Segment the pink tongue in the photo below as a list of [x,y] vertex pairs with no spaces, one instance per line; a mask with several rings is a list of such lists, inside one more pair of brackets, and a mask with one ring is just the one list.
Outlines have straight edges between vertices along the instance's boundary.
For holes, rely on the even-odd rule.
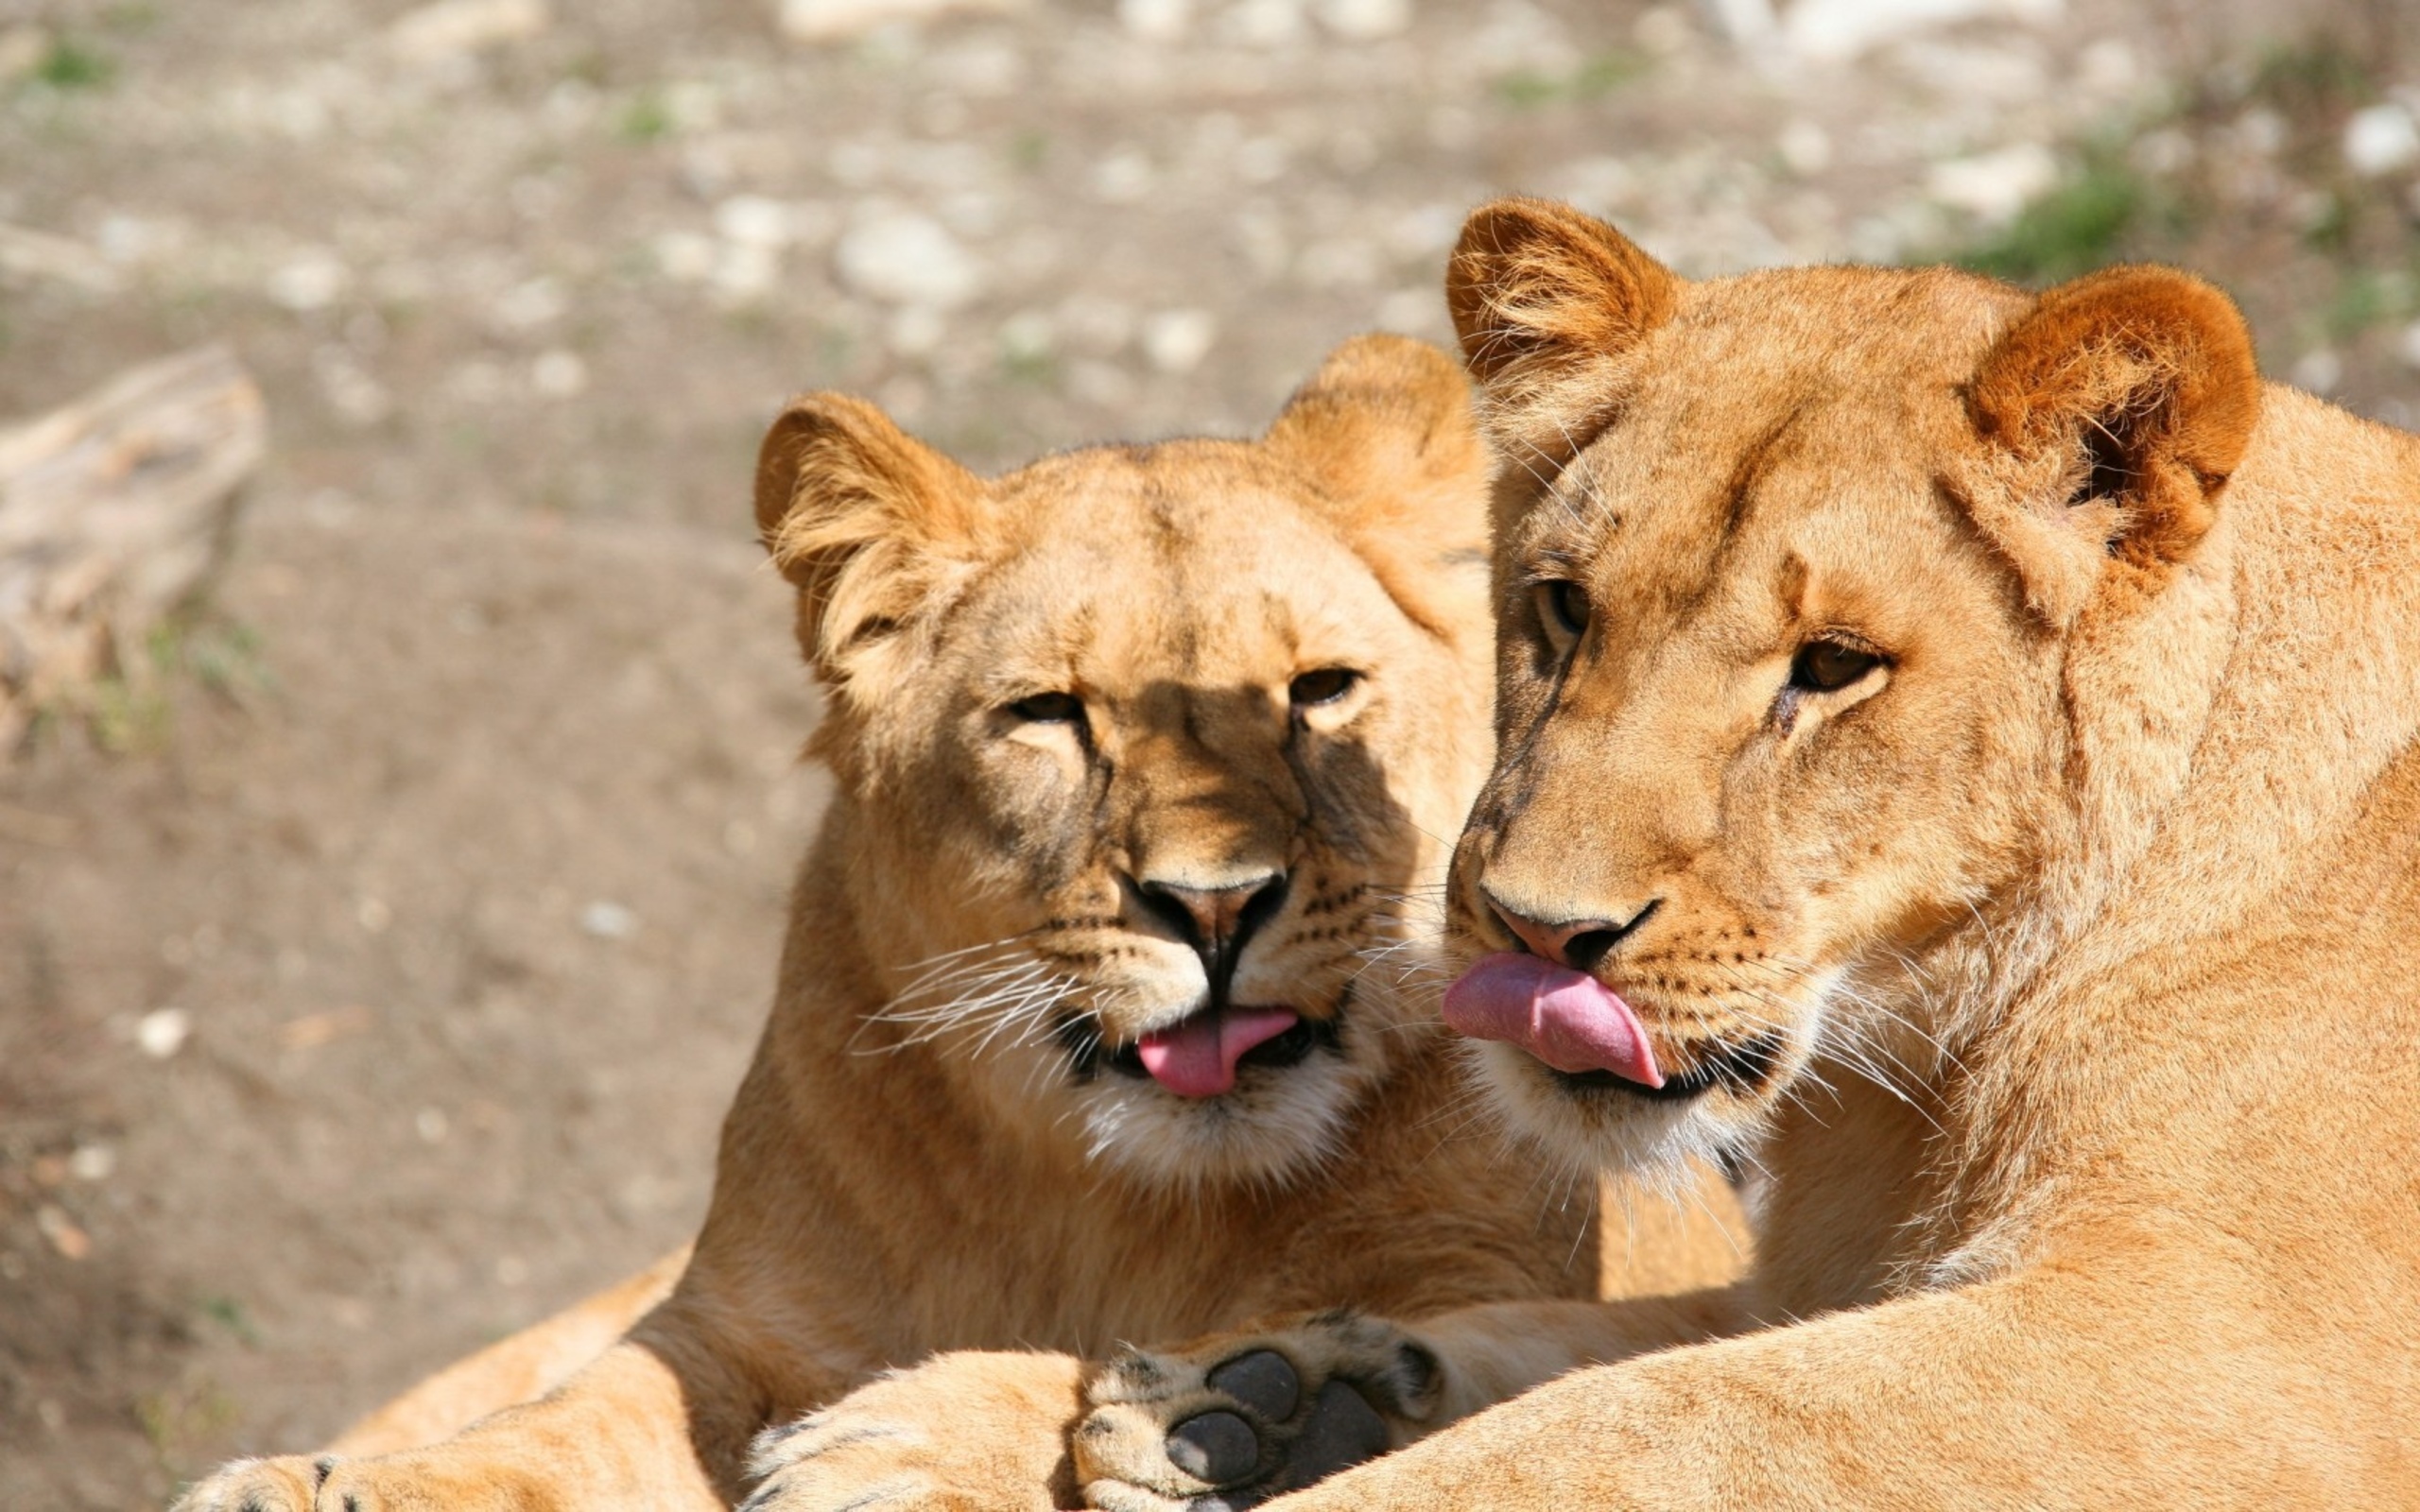
[[1478,960],[1446,990],[1443,1014],[1448,1025],[1465,1036],[1516,1044],[1551,1068],[1566,1073],[1607,1072],[1654,1089],[1664,1085],[1639,1019],[1619,997],[1591,976],[1525,954],[1493,954]]
[[1145,1070],[1161,1085],[1181,1097],[1201,1098],[1221,1095],[1234,1087],[1236,1062],[1251,1049],[1288,1031],[1299,1021],[1295,1013],[1283,1009],[1232,1008],[1200,1013],[1171,1028],[1143,1037],[1137,1047]]

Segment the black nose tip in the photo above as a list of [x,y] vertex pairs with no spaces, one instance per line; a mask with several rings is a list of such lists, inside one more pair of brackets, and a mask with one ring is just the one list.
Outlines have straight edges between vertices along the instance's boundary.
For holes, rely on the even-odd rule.
[[1593,972],[1614,947],[1639,929],[1660,905],[1660,899],[1651,901],[1620,923],[1585,916],[1553,922],[1511,907],[1482,885],[1481,892],[1498,924],[1534,954],[1579,971]]
[[1148,878],[1135,881],[1134,891],[1143,905],[1203,957],[1222,996],[1224,983],[1246,942],[1282,908],[1287,887],[1286,874],[1272,871],[1239,884],[1207,888],[1167,880]]

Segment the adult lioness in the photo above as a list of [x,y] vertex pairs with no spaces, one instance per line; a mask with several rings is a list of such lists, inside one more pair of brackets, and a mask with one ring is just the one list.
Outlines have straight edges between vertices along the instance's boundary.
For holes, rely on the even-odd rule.
[[[1492,1170],[1489,1144],[1454,1139],[1450,1057],[1372,964],[1485,768],[1484,458],[1456,366],[1423,344],[1374,336],[1340,348],[1260,440],[1074,451],[987,483],[904,436],[870,406],[833,395],[802,400],[772,427],[759,463],[757,517],[773,558],[799,591],[798,635],[829,705],[815,743],[839,789],[801,873],[775,1011],[725,1129],[711,1212],[673,1296],[564,1388],[428,1450],[329,1465],[285,1459],[233,1467],[189,1495],[187,1507],[223,1512],[724,1507],[746,1487],[752,1437],[885,1371],[947,1348],[1100,1349],[1333,1301],[1422,1314],[1481,1299],[1591,1294],[1587,1204]],[[790,1435],[772,1492],[797,1504],[1050,1506],[1071,1492],[1063,1439],[1079,1408],[1077,1359],[1023,1354],[941,1362],[859,1395],[850,1429]],[[1708,1229],[1662,1257],[1679,1268],[1725,1265],[1730,1246]],[[842,1452],[854,1436],[896,1452],[878,1464]]]
[[[1806,269],[1683,284],[1610,229],[1557,205],[1509,200],[1476,214],[1454,258],[1448,292],[1510,468],[1498,507],[1499,757],[1453,862],[1451,1018],[1477,1036],[1499,1104],[1547,1160],[1659,1162],[1685,1149],[1729,1148],[1758,1171],[1756,1265],[1717,1339],[1576,1373],[1274,1508],[2380,1506],[2419,1504],[2420,995],[2409,959],[2420,928],[2420,442],[2258,380],[2243,322],[2223,295],[2177,271],[2120,267],[2034,296],[1961,272]],[[1167,1426],[1223,1413],[1228,1498],[1285,1472],[1293,1425],[1202,1373],[1241,1352],[1302,1395],[1357,1380],[1408,1437],[1478,1407],[1515,1366],[1623,1360],[1656,1343],[1620,1309],[1501,1309],[1485,1336],[1356,1320],[1207,1345],[1110,1375],[1079,1441],[1096,1506],[1158,1508],[1213,1489],[1161,1452]]]

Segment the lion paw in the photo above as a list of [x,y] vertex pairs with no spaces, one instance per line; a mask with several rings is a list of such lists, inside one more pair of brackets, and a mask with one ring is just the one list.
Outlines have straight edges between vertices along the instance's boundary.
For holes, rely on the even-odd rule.
[[1301,1487],[1392,1449],[1438,1407],[1442,1370],[1433,1353],[1393,1325],[1346,1313],[1327,1313],[1267,1334],[1229,1336],[1170,1353],[1131,1351],[1102,1370],[1088,1386],[1092,1412],[1075,1435],[1076,1469],[1087,1505],[1107,1512],[1230,1512]]
[[318,1489],[337,1462],[332,1458],[288,1456],[268,1459],[249,1459],[231,1462],[186,1489],[171,1508],[171,1512],[312,1512]]
[[741,1512],[1046,1512],[1073,1486],[1065,1446],[1079,1406],[1080,1364],[1063,1356],[969,1353],[949,1354],[874,1382],[827,1408],[759,1435],[750,1470],[761,1482]]

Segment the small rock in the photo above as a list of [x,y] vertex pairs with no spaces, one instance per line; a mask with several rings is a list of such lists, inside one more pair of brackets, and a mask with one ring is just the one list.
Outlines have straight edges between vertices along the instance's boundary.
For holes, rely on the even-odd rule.
[[1181,39],[1191,26],[1194,8],[1191,0],[1117,0],[1116,15],[1120,25],[1131,36],[1156,43],[1169,43]]
[[389,47],[398,58],[411,63],[429,63],[475,53],[507,43],[524,40],[545,31],[551,18],[545,0],[440,0],[406,13],[390,27],[388,34]]
[[1338,37],[1354,42],[1375,41],[1402,34],[1410,27],[1413,17],[1410,0],[1315,0],[1314,13],[1321,26]]
[[1137,203],[1150,194],[1156,180],[1156,175],[1149,157],[1138,149],[1123,148],[1114,152],[1096,165],[1092,175],[1094,195],[1102,201],[1113,204]]
[[552,349],[540,354],[533,363],[531,372],[531,387],[542,397],[560,400],[576,397],[586,390],[589,381],[588,370],[584,362],[577,353],[566,349]]
[[89,1257],[93,1246],[89,1234],[61,1209],[51,1205],[43,1205],[36,1212],[37,1228],[57,1252],[68,1260],[79,1262]]
[[517,284],[497,300],[494,307],[497,319],[508,328],[518,331],[533,330],[560,319],[569,307],[568,297],[559,280],[540,275]]
[[853,39],[892,25],[921,22],[952,13],[978,12],[1003,14],[1024,9],[1024,0],[783,0],[779,24],[786,34],[804,43],[826,43]]
[[78,1146],[67,1160],[67,1173],[78,1181],[98,1182],[108,1179],[114,1172],[116,1161],[115,1151],[108,1144],[95,1143]]
[[2410,112],[2399,103],[2388,102],[2359,111],[2347,121],[2342,147],[2348,165],[2360,176],[2377,177],[2399,171],[2420,160],[2420,129]]
[[779,248],[786,246],[795,239],[792,216],[788,206],[764,196],[741,195],[725,199],[715,208],[714,219],[717,232],[729,241],[742,245]]
[[1780,31],[1789,49],[1806,58],[1838,62],[1917,34],[1963,22],[1988,18],[2007,19],[2038,26],[2055,22],[2065,13],[2064,0],[1796,0],[1781,20]]
[[2413,321],[2403,329],[2397,340],[2397,352],[2400,358],[2408,366],[2420,370],[2420,321]]
[[135,1030],[135,1041],[140,1050],[150,1058],[164,1060],[176,1055],[188,1039],[193,1025],[190,1017],[183,1009],[165,1007],[146,1014],[138,1021]]
[[1777,149],[1784,163],[1791,172],[1802,177],[1809,177],[1822,173],[1834,161],[1834,146],[1829,133],[1814,122],[1803,120],[1793,121],[1784,128],[1777,140]]
[[2322,347],[2307,352],[2293,364],[2289,373],[2289,382],[2313,394],[2327,395],[2341,384],[2343,374],[2343,364],[2340,355],[2332,349]]
[[449,1130],[449,1119],[441,1108],[432,1106],[421,1108],[415,1115],[414,1122],[415,1132],[424,1143],[433,1145],[443,1142]]
[[1936,202],[1969,213],[1987,222],[2001,223],[2014,218],[2027,204],[2057,183],[2058,164],[2051,153],[2039,144],[2017,144],[1993,152],[1935,164],[1927,179],[1927,192]]
[[1175,376],[1189,372],[1198,367],[1216,341],[1218,330],[1215,317],[1205,309],[1181,309],[1157,312],[1143,321],[1142,347],[1147,359],[1156,370]]
[[886,333],[886,344],[894,354],[908,358],[925,357],[939,349],[947,335],[947,324],[941,313],[927,306],[910,305],[899,309],[894,315]]
[[337,301],[351,281],[350,269],[330,249],[315,248],[297,252],[271,273],[267,285],[268,296],[278,305],[300,314],[322,309]]
[[1222,19],[1222,29],[1230,40],[1256,48],[1278,49],[1293,45],[1305,37],[1305,27],[1301,0],[1236,0]]
[[947,310],[973,300],[982,284],[981,266],[936,220],[913,212],[890,209],[867,215],[841,237],[834,252],[839,279],[855,293],[889,302]]
[[635,932],[639,921],[633,911],[616,902],[600,900],[588,903],[579,914],[579,924],[583,932],[596,938],[616,940],[628,937]]

